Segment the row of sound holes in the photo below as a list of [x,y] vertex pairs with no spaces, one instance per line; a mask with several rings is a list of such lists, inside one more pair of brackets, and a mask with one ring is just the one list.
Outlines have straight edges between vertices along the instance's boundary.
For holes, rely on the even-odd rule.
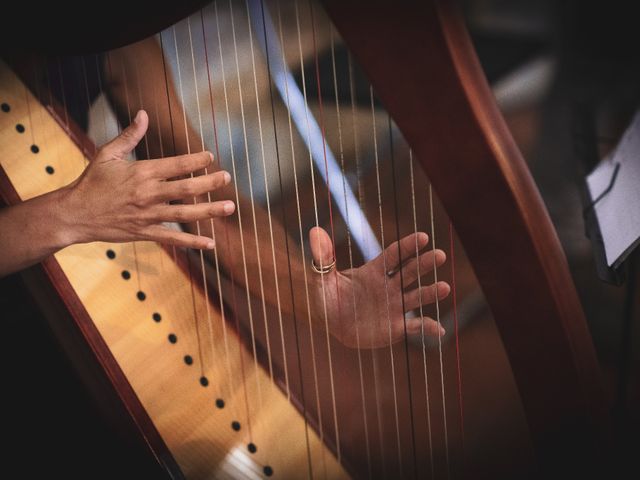
[[[0,106],[0,110],[1,110],[5,113],[9,113],[11,109],[10,105],[6,103],[2,103]],[[22,134],[26,131],[25,126],[19,123],[15,127],[17,132]],[[36,144],[32,144],[30,149],[33,154],[38,154],[40,150]],[[50,166],[46,166],[45,169],[46,172],[51,175],[55,173],[54,167]]]
[[[192,355],[185,355],[183,359],[186,365],[191,366],[194,361]],[[168,341],[172,344],[176,344],[178,340],[177,336],[173,333],[168,334]],[[273,476],[273,468],[267,465],[263,469],[264,474],[267,476]],[[241,428],[240,422],[234,420],[231,424],[231,428],[235,431],[239,431]],[[202,387],[206,387],[210,384],[206,376],[202,376],[199,381]],[[218,398],[215,402],[216,407],[220,409],[225,407],[224,399]],[[253,443],[248,443],[247,448],[250,453],[256,453],[257,449],[256,445]],[[121,275],[124,280],[128,280],[132,277],[128,270],[122,270]],[[161,315],[156,312],[152,314],[152,318],[156,323],[160,323],[162,319]],[[138,291],[136,296],[140,301],[144,301],[147,297],[143,291]],[[113,250],[109,249],[106,253],[107,257],[112,260],[117,256]]]

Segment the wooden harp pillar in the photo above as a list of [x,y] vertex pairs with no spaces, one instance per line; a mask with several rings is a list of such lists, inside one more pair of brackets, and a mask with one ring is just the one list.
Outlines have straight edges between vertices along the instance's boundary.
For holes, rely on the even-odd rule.
[[379,98],[396,122],[431,180],[459,235],[490,305],[509,357],[524,406],[537,454],[544,471],[560,466],[568,469],[582,464],[589,473],[588,457],[597,463],[606,457],[608,435],[605,406],[597,359],[581,305],[570,274],[565,256],[543,202],[523,159],[499,111],[458,11],[447,0],[390,2],[386,1],[349,2],[323,0],[328,12],[344,39],[367,74]]

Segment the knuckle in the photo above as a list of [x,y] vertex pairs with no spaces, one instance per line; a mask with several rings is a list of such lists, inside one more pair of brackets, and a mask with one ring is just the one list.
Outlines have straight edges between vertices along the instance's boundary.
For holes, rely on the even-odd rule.
[[95,156],[98,160],[110,158],[113,156],[113,148],[110,144],[106,144],[99,148],[97,155]]
[[188,217],[188,212],[185,207],[178,207],[175,211],[175,219],[178,223],[182,223],[187,221],[189,216]]
[[181,185],[180,192],[181,197],[185,198],[186,197],[192,197],[196,195],[197,193],[197,185],[191,180],[187,180]]
[[180,157],[176,157],[176,166],[179,171],[185,173],[191,171],[191,164],[190,164],[188,156],[178,156]]
[[149,195],[145,190],[141,189],[136,189],[133,194],[132,202],[136,207],[141,208],[145,208],[150,204],[150,200]]

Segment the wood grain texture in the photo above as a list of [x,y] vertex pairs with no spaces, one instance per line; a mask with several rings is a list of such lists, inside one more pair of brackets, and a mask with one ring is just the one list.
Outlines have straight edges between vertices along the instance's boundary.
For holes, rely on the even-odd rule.
[[[113,245],[97,242],[69,247],[47,260],[50,270],[59,268],[68,281],[71,291],[58,290],[64,297],[77,297],[88,316],[75,320],[91,322],[98,338],[86,338],[95,350],[98,342],[104,342],[110,352],[101,359],[105,368],[122,373],[183,473],[189,478],[256,478],[264,476],[263,467],[269,465],[278,478],[294,478],[306,475],[309,468],[325,472],[328,478],[342,478],[348,475],[280,389],[244,347],[219,310],[189,277],[189,272],[180,268],[169,253],[152,242]],[[56,121],[4,64],[0,64],[0,100],[10,105],[10,112],[0,114],[1,166],[20,200],[25,200],[68,184],[79,176],[87,163],[87,158]],[[252,454],[246,449],[249,443],[254,443],[258,450]],[[224,399],[224,409],[216,408],[215,399]],[[17,123],[26,127],[22,134],[15,129]],[[240,431],[232,429],[232,422],[240,422]],[[201,274],[198,265],[191,270],[192,275]],[[38,145],[39,153],[32,153],[31,144]],[[187,354],[194,362],[190,366],[184,361]],[[115,253],[114,260],[107,257],[107,249]],[[207,386],[200,385],[202,376],[207,377]],[[128,280],[122,276],[123,270],[131,273]],[[137,297],[140,290],[146,297],[142,301]],[[153,319],[154,313],[161,316],[159,323]],[[46,167],[53,167],[53,174],[47,173]],[[170,335],[175,335],[175,344],[169,341]],[[74,299],[64,298],[68,306]]]

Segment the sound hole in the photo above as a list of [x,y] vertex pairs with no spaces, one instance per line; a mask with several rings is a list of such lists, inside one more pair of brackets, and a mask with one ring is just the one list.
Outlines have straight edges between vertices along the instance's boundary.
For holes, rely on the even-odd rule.
[[49,166],[48,165],[45,169],[48,174],[52,175],[55,171],[53,167]]
[[193,363],[193,358],[189,355],[185,355],[184,357],[184,361],[186,365],[192,365]]
[[160,314],[158,313],[153,313],[152,317],[155,322],[158,323],[160,322],[162,318]]
[[239,422],[237,421],[233,421],[231,424],[232,429],[235,431],[239,431],[241,428],[241,426]]
[[177,343],[177,336],[174,334],[169,334],[168,337],[168,341],[173,344]]
[[129,271],[125,270],[124,269],[121,273],[122,278],[126,280],[129,280],[131,277],[131,275]]
[[137,293],[137,297],[140,301],[144,301],[146,298],[146,294],[142,291],[138,291]]
[[36,154],[39,153],[39,147],[35,144],[30,147],[30,148],[32,152],[32,153]]
[[202,376],[199,381],[200,381],[200,383],[203,387],[207,387],[209,384],[209,383],[208,379],[204,376]]
[[9,112],[11,108],[10,108],[9,104],[5,103],[2,103],[0,108],[1,108],[3,112],[7,113]]
[[110,259],[114,259],[116,256],[115,252],[112,250],[110,249],[106,251],[106,256]]
[[256,445],[252,443],[249,443],[247,446],[248,451],[251,453],[256,453],[257,449]]
[[224,408],[225,404],[224,400],[222,399],[217,399],[215,402],[217,408],[221,409]]
[[264,474],[269,477],[273,475],[273,471],[272,467],[271,467],[267,465],[263,469]]
[[16,127],[15,127],[18,133],[24,133],[25,129],[25,127],[21,124],[17,124]]

